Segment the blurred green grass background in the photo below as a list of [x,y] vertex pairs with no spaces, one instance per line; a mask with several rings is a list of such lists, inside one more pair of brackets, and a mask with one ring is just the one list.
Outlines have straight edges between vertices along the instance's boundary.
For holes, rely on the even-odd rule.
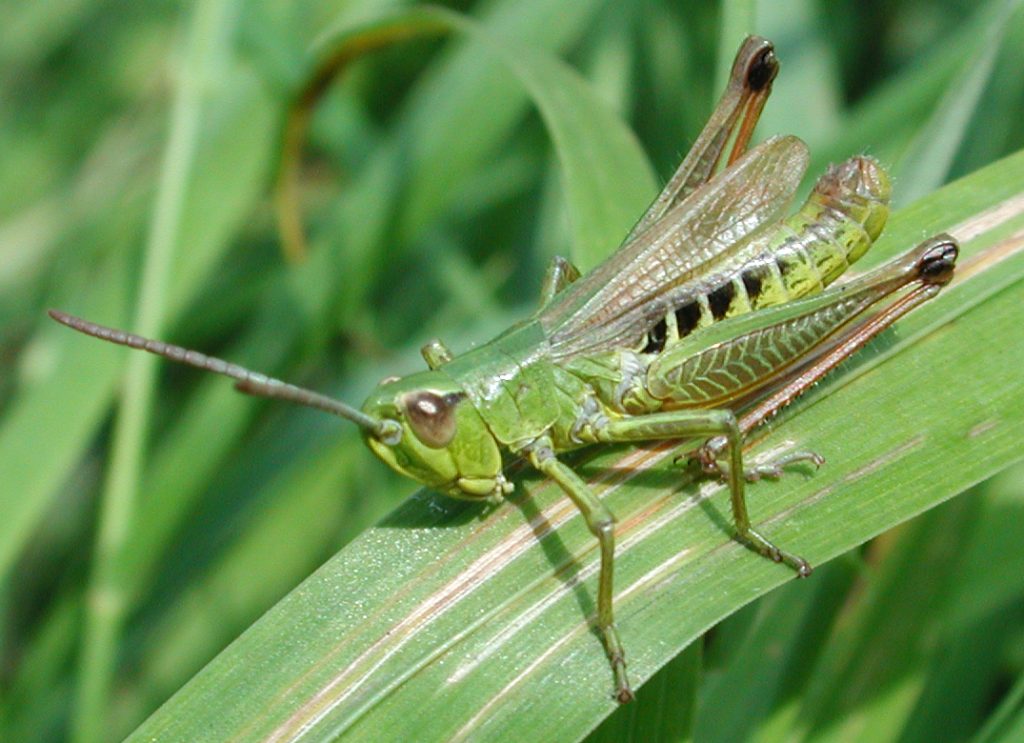
[[[395,2],[110,2],[0,3],[0,153],[0,556],[5,580],[0,605],[0,740],[116,740],[126,735],[253,621],[337,550],[400,503],[415,488],[374,461],[351,429],[322,415],[238,396],[227,383],[76,339],[43,317],[54,306],[109,324],[134,326],[357,402],[380,377],[419,368],[417,348],[436,334],[458,350],[490,336],[532,308],[545,264],[571,240],[556,152],[527,94],[513,84],[495,89],[476,84],[493,60],[488,49],[449,39],[411,40],[361,59],[329,90],[315,112],[300,181],[312,256],[297,267],[284,261],[272,212],[284,113],[311,68],[311,44],[335,18],[370,15]],[[1012,470],[821,570],[812,591],[790,585],[740,611],[709,634],[700,659],[684,654],[647,686],[664,690],[661,716],[625,708],[594,735],[608,739],[743,739],[998,740],[1024,733],[1024,552],[1020,545],[1024,472]],[[812,147],[815,173],[827,162],[865,151],[897,167],[897,200],[906,201],[1024,147],[1024,22],[1005,2],[562,2],[557,22],[541,22],[537,3],[496,1],[450,5],[568,61],[635,131],[660,177],[666,179],[704,122],[739,39],[749,30],[774,40],[783,68],[759,131],[797,133]],[[128,363],[159,379],[151,409],[144,389],[126,393],[141,411],[134,434],[114,422],[118,390]],[[960,131],[923,164],[915,161],[943,104]],[[703,667],[694,718],[670,674],[698,661]],[[109,464],[121,437],[121,465]]]

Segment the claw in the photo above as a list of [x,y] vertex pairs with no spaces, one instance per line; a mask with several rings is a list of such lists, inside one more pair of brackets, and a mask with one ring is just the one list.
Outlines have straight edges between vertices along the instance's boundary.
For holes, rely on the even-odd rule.
[[[812,571],[811,565],[803,558],[780,549],[748,525],[740,529],[738,539],[754,550],[775,562],[784,564],[796,571],[798,578],[808,577]],[[769,462],[744,469],[744,479],[752,483],[761,479],[778,479],[783,475],[786,468],[799,463],[809,463],[818,469],[826,460],[814,451],[794,451],[774,458]],[[695,457],[705,473],[728,479],[729,475],[728,465],[718,459],[727,444],[725,437],[714,437],[697,451]]]
[[812,571],[810,564],[803,558],[783,550],[779,548],[754,529],[749,529],[738,535],[739,539],[752,549],[775,562],[784,564],[796,571],[798,579],[809,576]]
[[[744,470],[744,477],[747,482],[756,482],[763,479],[777,480],[782,477],[786,469],[796,464],[807,463],[818,469],[825,463],[825,459],[814,451],[795,451],[777,457],[766,463],[755,465]],[[728,469],[718,458],[720,451],[720,447],[716,446],[717,440],[713,439],[697,452],[697,458],[704,474],[728,477]]]
[[609,661],[611,665],[615,682],[615,692],[614,697],[621,705],[633,701],[635,696],[628,679],[626,670],[627,666],[621,643],[614,625],[605,627],[602,631]]

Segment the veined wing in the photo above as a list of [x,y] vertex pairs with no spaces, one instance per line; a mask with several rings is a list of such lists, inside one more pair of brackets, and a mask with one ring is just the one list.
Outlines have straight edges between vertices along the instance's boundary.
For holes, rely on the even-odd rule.
[[795,136],[774,137],[745,153],[736,162],[697,189],[587,275],[570,285],[537,315],[546,332],[554,358],[630,345],[642,336],[647,324],[667,312],[666,295],[681,284],[704,274],[741,248],[757,229],[778,219],[789,203],[809,163],[806,145]]
[[673,176],[631,231],[626,242],[633,240],[662,218],[666,212],[711,178],[723,156],[727,144],[732,140],[732,148],[725,165],[730,165],[738,159],[746,149],[772,88],[772,83],[779,69],[773,46],[768,40],[755,36],[747,36],[736,55],[726,89],[700,134]]

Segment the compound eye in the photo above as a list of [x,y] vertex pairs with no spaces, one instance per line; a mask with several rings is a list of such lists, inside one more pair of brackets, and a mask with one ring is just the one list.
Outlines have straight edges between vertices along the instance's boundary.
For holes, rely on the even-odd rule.
[[429,391],[420,391],[406,395],[402,401],[405,415],[414,433],[421,442],[430,448],[443,448],[451,442],[456,432],[455,407],[462,399],[463,395],[456,393],[444,395]]

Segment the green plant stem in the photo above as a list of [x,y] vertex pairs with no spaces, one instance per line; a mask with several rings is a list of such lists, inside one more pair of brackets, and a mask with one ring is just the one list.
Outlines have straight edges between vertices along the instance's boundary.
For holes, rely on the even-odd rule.
[[[156,359],[143,353],[130,356],[113,436],[111,461],[101,499],[98,528],[89,587],[73,723],[73,739],[79,743],[106,740],[109,709],[121,629],[128,607],[129,576],[124,574],[124,555],[139,495],[139,480],[148,429],[155,379]],[[231,7],[229,0],[208,0],[199,4],[192,15],[185,58],[180,70],[171,115],[170,128],[144,261],[135,324],[140,333],[158,335],[165,312],[167,292],[189,178],[197,145],[204,83],[210,80],[208,68],[223,40],[221,32]]]

